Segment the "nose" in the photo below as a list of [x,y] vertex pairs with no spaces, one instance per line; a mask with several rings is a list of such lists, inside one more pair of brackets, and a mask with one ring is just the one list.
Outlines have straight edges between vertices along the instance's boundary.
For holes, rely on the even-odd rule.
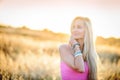
[[77,31],[78,29],[76,27],[72,30],[74,31]]

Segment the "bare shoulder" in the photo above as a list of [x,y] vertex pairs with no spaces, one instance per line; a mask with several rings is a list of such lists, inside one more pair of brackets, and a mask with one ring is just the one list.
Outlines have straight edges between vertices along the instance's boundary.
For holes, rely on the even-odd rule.
[[61,59],[61,61],[63,61],[69,64],[70,63],[72,62],[73,58],[72,52],[71,48],[69,44],[63,44],[59,46],[59,51]]
[[63,44],[59,46],[59,49],[60,53],[63,52],[65,52],[69,50],[69,45],[67,44]]
[[59,50],[60,54],[64,56],[70,54],[71,53],[71,49],[69,45],[70,44],[63,44],[59,46]]

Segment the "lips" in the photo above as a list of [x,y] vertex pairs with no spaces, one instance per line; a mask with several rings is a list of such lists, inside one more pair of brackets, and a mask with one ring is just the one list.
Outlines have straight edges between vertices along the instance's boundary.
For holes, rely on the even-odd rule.
[[72,35],[78,35],[80,33],[75,33]]

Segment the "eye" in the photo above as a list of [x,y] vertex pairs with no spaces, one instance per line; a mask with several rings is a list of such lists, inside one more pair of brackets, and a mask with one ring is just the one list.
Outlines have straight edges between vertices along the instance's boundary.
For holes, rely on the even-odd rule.
[[83,27],[79,25],[77,26],[79,29]]

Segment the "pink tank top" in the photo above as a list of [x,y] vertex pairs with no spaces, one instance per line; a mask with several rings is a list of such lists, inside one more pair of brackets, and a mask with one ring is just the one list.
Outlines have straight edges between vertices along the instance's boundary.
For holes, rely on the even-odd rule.
[[88,80],[88,69],[89,71],[87,62],[84,62],[85,64],[84,63],[85,67],[85,72],[83,73],[79,73],[81,72],[76,71],[67,65],[65,62],[61,61],[60,67],[61,69],[60,68],[61,72],[61,79],[64,80]]

